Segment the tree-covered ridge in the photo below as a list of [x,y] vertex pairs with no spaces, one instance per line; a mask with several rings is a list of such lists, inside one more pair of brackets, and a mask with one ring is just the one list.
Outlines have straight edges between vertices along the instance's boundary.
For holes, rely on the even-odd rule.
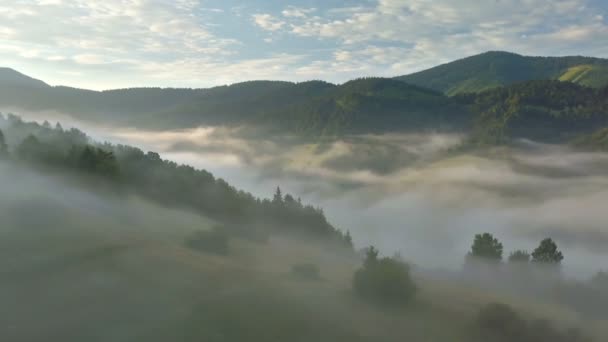
[[0,104],[5,107],[15,107],[30,110],[55,110],[71,114],[79,118],[107,123],[159,129],[191,127],[201,125],[237,125],[244,124],[261,126],[285,132],[318,136],[344,133],[432,129],[448,129],[462,126],[462,121],[466,111],[456,102],[437,92],[390,79],[369,78],[353,80],[340,86],[321,81],[313,81],[298,83],[271,81],[254,81],[205,89],[174,89],[144,88],[115,90],[99,92],[65,87],[30,87],[20,82],[0,82]]
[[263,115],[262,122],[276,122],[291,131],[315,135],[333,135],[347,133],[372,133],[398,131],[406,132],[432,130],[452,130],[461,129],[466,125],[469,118],[465,108],[458,103],[437,92],[389,79],[377,78],[366,78],[354,80],[333,88],[321,95],[300,103],[296,102],[283,110],[270,110]]
[[0,126],[3,130],[1,146],[8,145],[9,158],[13,160],[70,172],[87,177],[92,177],[122,191],[131,191],[149,199],[166,205],[194,210],[239,229],[243,233],[256,234],[262,232],[268,233],[275,229],[337,241],[347,246],[351,246],[350,235],[339,231],[328,222],[322,209],[304,204],[290,194],[283,195],[278,188],[273,199],[261,199],[235,188],[222,179],[214,177],[211,173],[188,166],[161,159],[157,153],[144,151],[131,146],[96,143],[83,133],[75,129],[64,130],[59,124],[53,127],[46,123],[42,125],[31,122],[24,122],[18,117],[11,115],[5,117],[0,115]]
[[531,81],[507,87],[498,88],[477,94],[464,94],[456,97],[460,102],[468,104],[475,119],[470,141],[476,145],[491,145],[507,143],[514,138],[524,138],[538,141],[559,143],[571,141],[580,135],[589,133],[600,127],[608,126],[608,86],[601,89],[594,89],[580,86],[570,82],[548,81]]
[[555,80],[570,81],[584,86],[599,87],[608,85],[608,59],[576,56],[566,57],[530,57],[506,52],[492,51],[451,62],[426,70],[412,74],[398,77],[396,79],[453,95],[464,93],[479,92],[494,88],[532,80]]

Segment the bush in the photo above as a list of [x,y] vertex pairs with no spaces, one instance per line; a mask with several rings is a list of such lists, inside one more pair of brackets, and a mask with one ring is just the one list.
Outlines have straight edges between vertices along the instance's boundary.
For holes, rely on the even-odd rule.
[[211,231],[201,231],[196,233],[192,236],[187,239],[185,243],[188,247],[193,249],[197,251],[214,254],[223,255],[227,255],[229,251],[229,239],[227,234],[220,230],[215,229]]
[[356,293],[366,300],[387,306],[402,306],[410,302],[416,293],[417,289],[411,277],[409,265],[393,258],[378,258],[378,253],[376,249],[372,247],[367,252],[363,267],[356,271],[353,280],[353,287]]
[[477,316],[478,340],[482,341],[505,342],[513,342],[511,341],[526,342],[586,342],[591,341],[576,329],[570,329],[564,332],[558,331],[549,321],[543,320],[537,320],[529,322],[524,319],[508,305],[495,303],[486,306],[481,309]]
[[293,265],[291,269],[291,273],[295,276],[300,279],[309,280],[321,280],[320,274],[320,270],[318,266],[314,264],[308,263],[302,263]]
[[486,306],[481,309],[477,316],[477,325],[480,330],[481,336],[484,340],[493,341],[525,341],[527,330],[527,323],[509,306],[504,304],[494,303]]

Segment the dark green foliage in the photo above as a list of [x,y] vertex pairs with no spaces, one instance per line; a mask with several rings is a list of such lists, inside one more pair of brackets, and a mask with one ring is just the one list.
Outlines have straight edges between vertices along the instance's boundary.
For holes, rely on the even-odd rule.
[[360,297],[371,302],[384,306],[393,307],[398,307],[406,305],[411,302],[417,291],[417,288],[410,274],[410,268],[407,264],[389,257],[379,258],[377,249],[370,247],[367,251],[363,267],[357,270],[353,278],[353,289]]
[[8,154],[8,146],[7,146],[3,132],[0,129],[0,158],[3,158],[7,156]]
[[502,341],[524,341],[528,334],[526,321],[521,318],[510,306],[498,303],[494,303],[484,306],[479,312],[477,316],[477,325],[484,339],[497,342]]
[[560,264],[564,257],[561,251],[559,251],[557,245],[552,239],[548,238],[541,241],[540,245],[532,252],[532,261],[536,263],[545,264]]
[[469,254],[470,257],[477,258],[483,260],[500,262],[502,260],[503,252],[503,246],[493,235],[488,233],[475,235],[474,241]]
[[369,78],[355,80],[342,85],[335,85],[320,81],[313,81],[300,83],[262,81],[249,82],[206,89],[127,89],[99,92],[62,87],[31,87],[27,84],[5,83],[0,82],[0,101],[6,106],[11,106],[32,110],[55,110],[69,113],[80,118],[107,123],[135,125],[139,127],[165,128],[181,128],[202,125],[252,125],[272,130],[280,134],[293,133],[316,136],[366,132],[436,130],[459,129],[468,125],[470,118],[465,107],[440,93],[390,79]]
[[224,291],[223,295],[212,296],[199,304],[194,311],[187,314],[181,323],[170,327],[162,337],[154,336],[154,341],[207,342],[266,342],[273,341],[280,342],[284,341],[305,342],[313,341],[324,342],[354,342],[371,341],[375,339],[363,335],[349,325],[343,324],[330,315],[326,315],[324,311],[324,304],[320,302],[318,298],[312,298],[305,303],[294,296],[282,295],[281,291],[259,290],[259,284],[251,284],[250,288],[238,291]]
[[110,182],[116,188],[132,191],[148,199],[170,206],[191,209],[221,221],[232,227],[249,227],[254,232],[242,233],[248,237],[260,237],[264,235],[257,227],[264,227],[268,233],[270,227],[283,231],[316,237],[322,237],[341,246],[353,247],[344,243],[346,236],[336,229],[328,222],[322,209],[296,201],[291,195],[283,195],[278,188],[273,201],[257,198],[248,193],[236,189],[221,179],[216,179],[213,175],[206,171],[164,160],[156,153],[150,152],[146,153],[136,148],[122,145],[96,144],[80,131],[46,127],[33,123],[26,123],[13,115],[6,118],[0,116],[0,123],[7,127],[4,132],[11,137],[10,141],[18,141],[15,155],[20,159],[31,163],[48,167],[67,169],[87,176],[102,177]]
[[597,151],[601,151],[603,152],[608,151],[608,128],[602,128],[589,134],[584,134],[573,140],[573,146],[586,150]]
[[[456,97],[464,104],[468,104],[475,117],[473,129],[469,143],[475,146],[505,144],[516,138],[524,138],[537,141],[558,143],[572,140],[582,134],[593,132],[599,127],[608,126],[608,89],[594,89],[582,87],[572,83],[555,81],[532,81],[503,88],[499,88],[474,95],[465,95]],[[594,140],[602,140],[600,135]]]
[[449,95],[483,91],[494,88],[532,80],[558,80],[573,67],[580,66],[596,66],[587,71],[584,78],[577,77],[570,79],[583,85],[593,85],[602,86],[608,84],[608,78],[605,69],[608,65],[608,60],[604,59],[584,57],[528,57],[506,52],[492,51],[459,60],[406,76],[397,77],[398,80],[443,92]]
[[572,329],[562,332],[556,329],[550,322],[542,320],[537,320],[529,322],[524,319],[509,306],[504,304],[495,303],[487,305],[481,309],[477,316],[476,325],[478,340],[482,341],[503,342],[583,342],[591,341],[576,329]]
[[[59,145],[52,142],[42,142],[34,135],[29,135],[16,147],[16,153],[19,158],[26,161],[36,163],[43,163],[49,166],[58,167],[70,167],[91,174],[98,175],[109,178],[116,178],[119,174],[119,166],[113,152],[104,150],[100,148],[87,145],[74,145],[67,151]],[[49,127],[45,130],[51,130]]]
[[301,264],[296,264],[292,266],[291,270],[291,274],[300,279],[307,280],[319,280],[321,279],[319,266],[314,264],[308,263],[299,263]]
[[531,258],[531,254],[526,251],[522,250],[518,250],[511,253],[508,259],[510,263],[529,263]]
[[216,229],[209,231],[201,231],[188,238],[185,243],[188,247],[201,252],[222,255],[228,255],[229,251],[229,238],[225,231],[216,228]]
[[104,150],[100,148],[87,145],[84,148],[75,146],[69,151],[68,159],[79,169],[88,173],[102,175],[108,177],[117,177],[119,174],[119,166],[113,152]]

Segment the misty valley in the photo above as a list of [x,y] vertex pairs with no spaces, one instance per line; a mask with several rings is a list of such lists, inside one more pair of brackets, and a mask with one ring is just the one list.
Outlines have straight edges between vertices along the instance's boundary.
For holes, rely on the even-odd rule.
[[[205,88],[131,88],[99,91],[52,85],[9,68],[0,69],[0,341],[207,341],[212,342],[329,341],[599,342],[608,340],[608,166],[608,59],[591,57],[534,57],[499,51],[488,51],[399,77],[354,77],[342,82],[249,81]],[[262,15],[255,22],[277,32],[288,24]],[[283,18],[305,18],[311,13],[290,7],[282,13]],[[79,55],[80,64],[98,65],[92,55]],[[0,25],[0,54],[4,35],[13,34]],[[177,32],[186,32],[177,21],[168,21]],[[200,32],[186,44],[206,36]],[[0,17],[9,11],[0,5]],[[48,62],[66,62],[56,56]]]
[[24,118],[9,113],[0,120],[2,155],[2,247],[4,336],[10,340],[37,340],[51,335],[70,340],[197,341],[283,340],[349,341],[353,340],[572,341],[601,340],[607,315],[608,278],[601,268],[608,263],[603,230],[606,154],[582,151],[573,147],[522,141],[480,150],[461,149],[466,137],[453,133],[363,134],[321,139],[292,136],[269,136],[238,127],[205,127],[189,130],[153,131],[115,128],[69,119],[95,136],[65,124],[68,115],[23,111]]

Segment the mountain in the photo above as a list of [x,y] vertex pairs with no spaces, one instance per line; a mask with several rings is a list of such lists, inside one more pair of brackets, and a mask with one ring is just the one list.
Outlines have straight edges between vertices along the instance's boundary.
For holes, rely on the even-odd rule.
[[5,86],[21,86],[35,88],[46,88],[51,87],[42,81],[32,78],[16,71],[10,68],[0,68],[0,85]]
[[608,59],[576,56],[566,57],[529,57],[507,52],[493,51],[461,59],[426,70],[408,75],[397,77],[396,79],[409,83],[443,92],[448,95],[470,92],[478,92],[497,87],[533,80],[553,80],[570,81],[584,86],[595,87],[601,87],[608,84]]
[[[319,81],[296,83],[239,84],[223,89],[212,89],[189,104],[172,110],[156,121],[161,123],[164,119],[173,120],[164,126],[189,127],[203,123],[224,123],[229,122],[253,124],[309,135],[331,135],[345,133],[388,131],[401,131],[445,128],[449,129],[462,126],[467,117],[465,108],[456,102],[440,93],[394,80],[379,78],[369,78],[350,81],[342,85],[335,85]],[[250,87],[244,92],[245,87]]]
[[179,89],[141,88],[94,91],[64,87],[52,87],[11,70],[4,70],[0,79],[0,109],[51,110],[68,113],[79,119],[119,126],[131,126],[148,129],[177,129],[208,125],[226,125],[262,128],[272,134],[293,134],[311,137],[390,132],[455,131],[472,135],[472,140],[481,145],[503,143],[513,138],[525,138],[551,142],[565,142],[580,134],[588,134],[607,125],[608,109],[602,99],[608,86],[608,60],[588,57],[527,57],[505,52],[488,52],[397,79],[379,78],[356,79],[339,85],[318,81],[297,83],[280,81],[253,81],[204,89]]
[[318,81],[298,83],[275,81],[253,81],[205,89],[172,89],[150,88],[121,89],[100,92],[66,87],[44,87],[23,83],[0,82],[0,108],[35,110],[53,110],[67,113],[82,119],[118,125],[129,125],[146,128],[159,129],[185,128],[201,125],[256,125],[298,134],[317,135],[364,132],[431,129],[460,127],[466,119],[466,110],[453,100],[438,92],[391,79],[369,78],[355,80],[339,85]]

